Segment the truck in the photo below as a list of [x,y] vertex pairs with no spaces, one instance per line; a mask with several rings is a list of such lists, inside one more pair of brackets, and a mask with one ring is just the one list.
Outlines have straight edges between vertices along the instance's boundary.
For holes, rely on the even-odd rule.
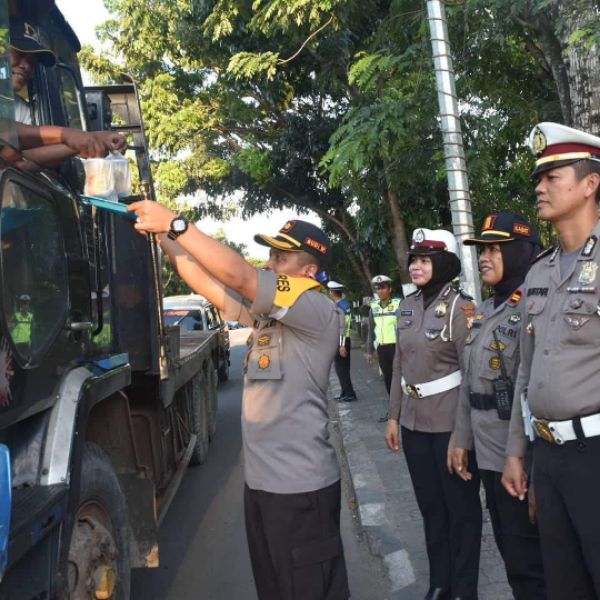
[[0,600],[93,599],[127,600],[130,593],[130,568],[155,568],[159,562],[158,528],[189,465],[203,463],[216,427],[219,354],[217,334],[210,330],[187,336],[164,323],[158,249],[155,238],[139,235],[125,215],[100,209],[85,197],[82,161],[72,158],[54,169],[30,168],[8,158],[7,149],[18,151],[10,68],[9,15],[20,17],[58,57],[54,67],[37,64],[28,92],[34,122],[89,130],[112,129],[128,136],[147,195],[153,194],[149,159],[136,83],[127,77],[113,86],[84,89],[77,57],[81,43],[52,0],[0,0],[0,217]]

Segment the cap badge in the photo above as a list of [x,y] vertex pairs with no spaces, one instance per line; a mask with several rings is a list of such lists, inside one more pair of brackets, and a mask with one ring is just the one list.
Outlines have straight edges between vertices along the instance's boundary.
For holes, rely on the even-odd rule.
[[289,221],[285,223],[285,224],[281,229],[280,231],[285,233],[290,231],[294,226],[294,222],[293,221]]
[[24,35],[31,38],[37,42],[39,43],[38,40],[38,36],[36,31],[34,27],[30,24],[26,22],[25,21],[23,25],[24,27]]
[[482,231],[485,231],[493,228],[497,217],[496,215],[490,215],[486,217],[482,226]]
[[598,269],[598,265],[592,261],[586,261],[583,265],[579,274],[578,282],[584,285],[589,285],[595,281]]
[[425,241],[425,232],[422,230],[424,229],[420,229],[415,232],[413,239],[413,241],[417,243],[421,243]]
[[435,310],[435,316],[439,318],[446,316],[448,307],[448,303],[444,301],[441,301],[436,305]]
[[532,151],[537,155],[539,155],[546,149],[547,145],[547,139],[545,135],[542,130],[537,126],[534,131],[531,146]]

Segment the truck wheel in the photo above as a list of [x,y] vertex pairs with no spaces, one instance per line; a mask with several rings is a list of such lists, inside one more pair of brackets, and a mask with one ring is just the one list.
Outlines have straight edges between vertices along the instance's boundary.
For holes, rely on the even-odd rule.
[[217,385],[218,377],[217,370],[209,367],[208,389],[209,391],[209,422],[208,427],[209,439],[212,443],[215,437],[217,428],[218,408],[218,394]]
[[75,517],[69,548],[67,570],[70,600],[104,599],[109,600],[128,600],[130,593],[130,559],[128,519],[126,502],[111,462],[101,448],[90,442],[86,442],[82,459],[79,504]]
[[218,372],[218,379],[220,383],[226,382],[229,378],[229,356],[225,356],[219,365]]
[[204,463],[207,457],[209,448],[209,410],[210,392],[207,384],[207,389],[204,388],[204,378],[200,375],[196,375],[191,382],[192,387],[190,412],[191,418],[190,430],[192,434],[197,434],[197,439],[190,460],[190,465],[199,465]]

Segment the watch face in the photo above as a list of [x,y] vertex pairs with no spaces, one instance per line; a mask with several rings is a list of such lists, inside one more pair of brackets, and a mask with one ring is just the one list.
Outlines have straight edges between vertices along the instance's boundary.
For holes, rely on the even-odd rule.
[[176,232],[181,232],[185,231],[186,227],[186,222],[182,219],[174,219],[172,223],[172,229]]

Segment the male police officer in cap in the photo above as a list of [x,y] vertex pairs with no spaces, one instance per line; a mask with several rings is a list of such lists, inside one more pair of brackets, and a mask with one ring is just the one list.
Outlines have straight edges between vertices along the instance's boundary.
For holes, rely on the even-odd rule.
[[244,496],[247,537],[258,596],[262,600],[341,600],[349,597],[345,564],[339,528],[340,506],[340,474],[335,452],[329,441],[327,402],[329,374],[334,357],[339,348],[341,313],[332,301],[322,293],[315,277],[329,259],[330,241],[323,231],[311,223],[299,220],[289,220],[275,236],[257,235],[254,240],[271,248],[266,270],[257,270],[231,249],[212,239],[182,217],[155,202],[141,201],[128,206],[138,216],[135,227],[141,232],[154,232],[180,274],[194,290],[204,295],[222,311],[225,318],[253,326],[244,367],[242,422],[246,483]]
[[344,298],[343,290],[344,286],[340,283],[332,280],[327,283],[330,297],[344,314],[344,323],[343,334],[340,339],[340,347],[338,353],[336,354],[334,363],[337,376],[340,382],[341,390],[337,400],[344,402],[349,402],[357,400],[356,394],[352,384],[350,372],[351,330],[352,318],[350,305]]
[[600,225],[598,221],[598,200],[600,185],[600,138],[554,123],[539,123],[531,133],[530,144],[537,157],[535,172],[538,215],[541,219],[553,223],[560,242],[538,257],[524,283],[523,294],[526,299],[521,332],[521,361],[515,389],[503,482],[510,495],[525,499],[528,483],[522,464],[529,436],[535,438],[533,454],[533,482],[537,504],[537,514],[549,600],[600,598],[600,479],[597,474],[600,461],[600,285],[598,270],[600,259]]
[[374,277],[371,282],[372,288],[378,298],[371,303],[370,308],[367,344],[367,361],[372,364],[374,349],[377,349],[378,362],[384,377],[386,389],[389,396],[392,378],[393,362],[396,344],[397,310],[401,300],[392,297],[391,279],[385,275],[381,274]]

